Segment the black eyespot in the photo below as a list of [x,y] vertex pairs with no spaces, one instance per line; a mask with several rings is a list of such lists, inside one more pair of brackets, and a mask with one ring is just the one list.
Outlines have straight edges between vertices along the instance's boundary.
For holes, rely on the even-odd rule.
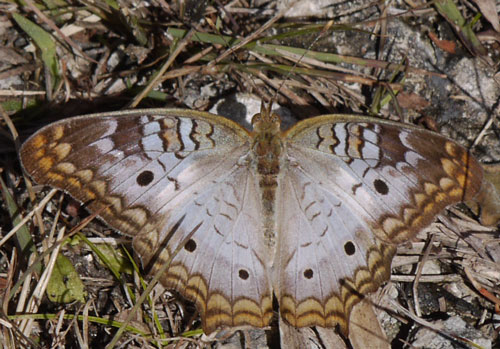
[[376,190],[379,194],[385,195],[388,193],[389,189],[387,185],[383,180],[377,179],[373,183]]
[[142,186],[146,186],[152,182],[154,178],[154,176],[153,172],[152,172],[148,170],[141,172],[137,177],[136,182],[137,180],[138,185]]
[[192,239],[191,239],[187,241],[184,247],[188,252],[194,252],[196,250],[197,246],[196,242]]
[[355,254],[356,250],[356,248],[354,244],[350,241],[349,241],[345,243],[344,248],[345,251],[347,255],[351,256]]
[[249,276],[249,274],[246,270],[242,269],[240,269],[238,275],[239,273],[239,277],[244,280],[247,280]]
[[314,273],[312,272],[314,271],[310,269],[306,269],[304,272],[304,276],[306,279],[310,279],[312,278]]

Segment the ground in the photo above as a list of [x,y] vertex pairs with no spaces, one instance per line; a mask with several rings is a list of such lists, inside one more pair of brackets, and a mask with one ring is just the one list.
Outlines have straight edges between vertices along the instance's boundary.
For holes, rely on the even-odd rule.
[[[260,107],[260,99],[273,100],[293,121],[330,113],[362,114],[421,125],[443,134],[470,149],[492,181],[499,176],[500,145],[499,126],[500,102],[498,5],[494,1],[421,3],[415,2],[321,1],[313,2],[267,1],[244,2],[209,1],[65,2],[61,0],[50,2],[3,3],[0,8],[0,80],[2,125],[0,168],[3,200],[0,204],[0,231],[4,237],[27,216],[27,224],[0,244],[3,310],[1,339],[6,347],[100,347],[110,343],[144,289],[140,266],[134,271],[130,240],[94,219],[66,243],[56,245],[54,235],[64,227],[71,232],[90,215],[69,197],[56,193],[43,210],[29,216],[51,190],[40,186],[29,186],[23,177],[17,153],[21,143],[39,127],[70,116],[136,107],[178,107],[215,112],[228,117],[251,117]],[[377,311],[391,347],[422,347],[441,348],[468,347],[462,338],[485,348],[498,346],[498,299],[500,279],[500,233],[493,217],[488,227],[484,223],[484,207],[460,204],[446,211],[414,240],[398,247],[391,280],[373,296],[380,308],[393,312]],[[270,330],[239,331],[228,339],[203,336],[195,306],[156,287],[134,316],[117,343],[130,347],[165,346],[263,347],[286,343],[285,330],[276,318]],[[63,286],[72,285],[70,298],[64,287],[52,284],[52,292],[45,292],[43,271],[51,271],[49,256],[65,255],[77,273],[59,257],[57,263]],[[329,334],[321,330],[292,330],[313,347],[329,347]],[[247,41],[241,48],[236,39]],[[317,4],[316,9],[303,5]]]

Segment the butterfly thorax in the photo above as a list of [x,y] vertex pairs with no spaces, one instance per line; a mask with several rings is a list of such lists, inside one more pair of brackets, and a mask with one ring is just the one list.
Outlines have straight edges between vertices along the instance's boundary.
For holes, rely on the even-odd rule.
[[264,234],[269,247],[274,246],[276,232],[275,221],[276,193],[278,189],[283,149],[283,143],[281,137],[280,124],[281,122],[279,116],[270,112],[270,108],[262,108],[261,113],[255,115],[252,120],[253,129],[252,160],[252,165],[258,179],[258,181],[264,218]]

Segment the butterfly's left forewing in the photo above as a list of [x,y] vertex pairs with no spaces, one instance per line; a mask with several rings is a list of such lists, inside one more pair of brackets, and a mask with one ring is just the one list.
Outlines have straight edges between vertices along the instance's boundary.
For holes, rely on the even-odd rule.
[[[160,187],[164,196],[178,197],[179,180],[189,184],[203,178],[207,172],[217,168],[222,159],[217,154],[233,154],[235,149],[240,149],[239,153],[244,154],[247,150],[241,148],[248,140],[243,129],[230,123],[215,127],[207,119],[190,117],[187,110],[137,110],[117,113],[108,113],[75,117],[45,126],[24,143],[20,153],[23,166],[36,182],[52,186],[68,192],[94,212],[98,211],[103,219],[115,228],[128,235],[135,235],[139,229],[157,209],[152,207],[151,198],[157,195]],[[196,165],[198,159],[215,159],[203,170]],[[214,150],[216,137],[218,141],[216,155]]]

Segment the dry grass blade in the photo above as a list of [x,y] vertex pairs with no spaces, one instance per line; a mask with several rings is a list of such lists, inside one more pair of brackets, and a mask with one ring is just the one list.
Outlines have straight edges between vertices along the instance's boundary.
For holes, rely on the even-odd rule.
[[155,88],[158,82],[161,81],[164,74],[170,67],[174,61],[181,52],[186,46],[191,39],[195,31],[191,30],[191,31],[187,33],[186,37],[181,41],[165,63],[143,91],[135,97],[133,101],[130,103],[129,107],[132,108],[136,107],[145,96],[154,88]]
[[[45,291],[51,275],[61,245],[57,244],[51,253],[49,261],[45,269],[40,278],[40,281],[37,285],[33,291],[29,300],[26,307],[20,312],[31,313],[35,313],[37,312]],[[31,333],[32,328],[34,319],[25,319],[19,324],[19,328],[23,331],[24,335],[28,337]],[[55,242],[61,242],[64,237],[65,230],[63,227],[59,232]],[[29,281],[29,277],[25,279]],[[29,283],[25,283],[26,286]]]

